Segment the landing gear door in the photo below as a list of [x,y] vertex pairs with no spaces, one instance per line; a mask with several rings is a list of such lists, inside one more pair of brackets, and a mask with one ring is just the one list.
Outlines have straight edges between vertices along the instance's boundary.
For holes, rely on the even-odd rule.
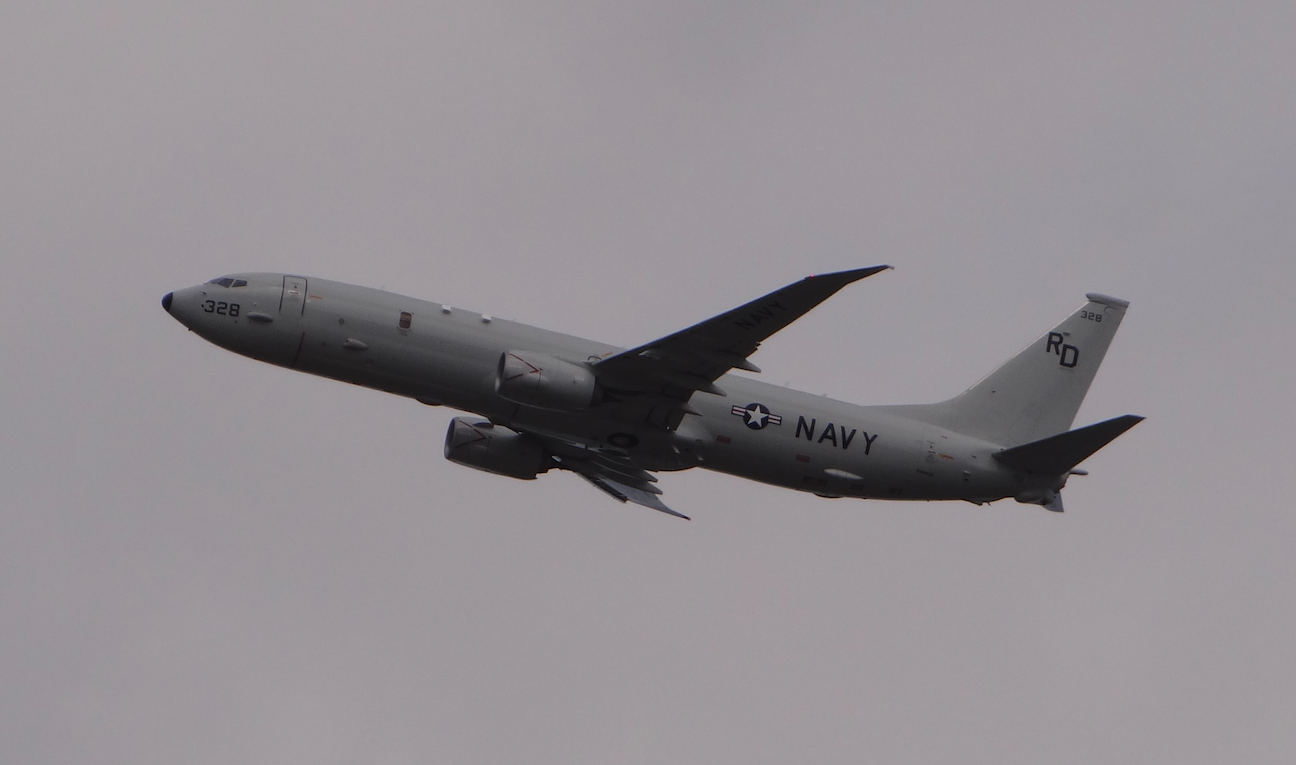
[[306,290],[307,280],[301,277],[291,276],[284,276],[283,287],[279,314],[285,316],[298,317],[302,315]]

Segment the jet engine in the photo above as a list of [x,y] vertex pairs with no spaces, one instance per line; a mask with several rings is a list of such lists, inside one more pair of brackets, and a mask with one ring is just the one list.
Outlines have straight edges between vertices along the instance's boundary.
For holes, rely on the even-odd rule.
[[527,480],[535,479],[539,473],[546,472],[549,467],[549,458],[539,440],[529,435],[494,425],[488,421],[459,417],[455,417],[451,421],[447,432],[444,451],[445,457],[452,462],[496,474]]
[[598,392],[595,377],[590,368],[541,353],[515,350],[502,353],[497,369],[496,392],[502,397],[513,402],[540,408],[564,411],[577,411],[591,408]]

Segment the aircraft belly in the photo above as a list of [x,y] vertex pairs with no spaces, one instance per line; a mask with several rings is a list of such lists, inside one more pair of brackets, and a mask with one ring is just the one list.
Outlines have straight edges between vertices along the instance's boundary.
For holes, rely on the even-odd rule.
[[[310,373],[405,396],[448,403],[457,408],[474,410],[486,402],[483,380],[490,374],[490,365],[483,360],[464,359],[464,354],[436,344],[417,344],[361,335],[362,339],[315,330],[305,332],[302,350],[294,368]],[[348,345],[348,340],[357,340],[364,346]]]
[[764,483],[824,495],[876,499],[916,500],[967,499],[981,501],[1001,498],[1013,494],[1003,476],[979,474],[976,470],[947,469],[928,475],[918,472],[914,465],[924,459],[913,449],[897,455],[883,456],[864,465],[824,460],[818,466],[813,456],[806,462],[793,463],[783,459],[768,459],[759,454],[744,455],[738,451],[705,460],[702,467]]

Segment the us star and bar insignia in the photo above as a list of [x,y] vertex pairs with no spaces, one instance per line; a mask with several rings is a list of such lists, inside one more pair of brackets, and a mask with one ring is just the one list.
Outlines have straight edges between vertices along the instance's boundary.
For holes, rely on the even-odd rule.
[[754,430],[760,430],[771,424],[780,426],[782,421],[781,415],[771,414],[767,407],[759,403],[751,403],[745,407],[736,405],[732,407],[731,414],[742,417],[746,426]]

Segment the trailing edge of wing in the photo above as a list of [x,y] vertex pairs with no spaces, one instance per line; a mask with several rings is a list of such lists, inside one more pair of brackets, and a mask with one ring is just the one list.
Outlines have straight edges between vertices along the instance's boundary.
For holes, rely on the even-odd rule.
[[579,474],[597,488],[622,502],[627,502],[650,508],[666,514],[691,521],[689,517],[671,509],[661,502],[657,494],[650,493],[641,489],[626,485],[607,477],[597,477],[581,473]]
[[747,359],[762,342],[808,312],[847,285],[892,267],[883,265],[807,277],[743,305],[673,334],[595,363],[594,372],[609,391],[620,395],[649,394],[663,397],[670,402],[663,410],[650,408],[649,422],[671,429],[677,427],[691,396],[698,391],[724,396],[724,391],[713,383],[732,369],[759,371]]
[[992,455],[999,462],[1009,467],[1039,474],[1058,475],[1070,470],[1145,418],[1134,415],[1125,415],[1119,417],[997,452]]
[[[786,327],[847,285],[892,267],[883,265],[808,277],[726,312],[673,334],[608,358],[595,364],[595,370],[600,376],[619,380],[622,387],[650,392],[665,381],[682,388],[715,392],[706,386],[734,367],[751,371],[752,365],[745,360],[764,340]],[[687,376],[697,378],[697,384],[687,381]]]
[[597,488],[622,502],[628,502],[653,509],[663,513],[690,520],[688,516],[679,513],[666,506],[659,498],[662,492],[656,485],[657,479],[653,474],[640,468],[623,454],[594,449],[547,436],[536,436],[544,441],[557,468],[576,473]]

